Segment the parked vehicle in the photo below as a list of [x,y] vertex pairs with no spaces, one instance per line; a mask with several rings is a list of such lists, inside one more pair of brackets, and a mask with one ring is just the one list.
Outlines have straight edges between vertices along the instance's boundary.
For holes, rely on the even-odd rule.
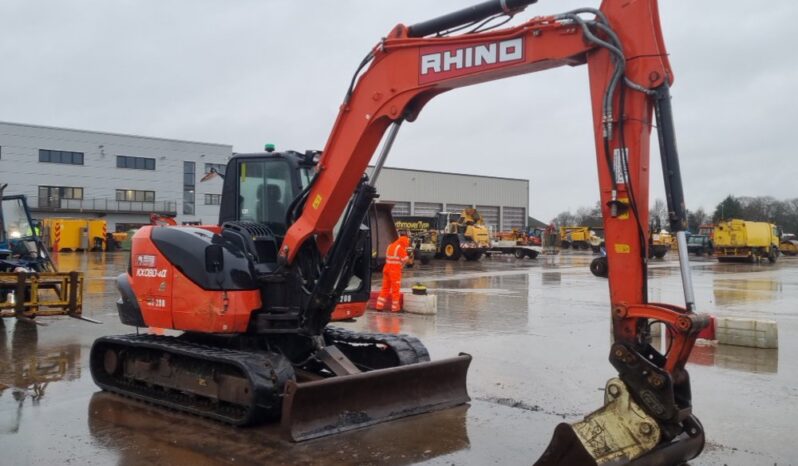
[[651,232],[649,239],[649,258],[655,257],[659,259],[663,258],[672,247],[673,242],[673,236],[665,230],[661,230],[658,232]]
[[490,231],[477,210],[473,208],[468,208],[459,213],[449,212],[440,212],[435,217],[419,216],[395,216],[394,221],[397,231],[408,233],[410,237],[414,256],[423,264],[428,263],[433,257],[451,260],[458,260],[462,257],[469,261],[479,260],[491,247]]
[[707,236],[711,239],[713,239],[714,235],[715,224],[700,224],[698,230],[698,234],[701,235],[705,235]]
[[0,186],[0,198],[2,202],[0,208],[0,318],[9,317],[26,320],[34,319],[38,316],[48,316],[65,315],[79,319],[97,322],[82,316],[83,274],[79,272],[58,272],[37,231],[40,227],[32,220],[25,195],[17,195],[3,196],[4,185]]
[[[605,242],[603,237],[598,235],[595,230],[591,230],[589,240],[590,247],[593,253],[600,254],[602,250],[605,246]],[[603,236],[603,228],[601,230]]]
[[738,219],[732,219],[720,222],[714,229],[714,249],[719,261],[740,260],[752,261],[767,258],[771,263],[775,263],[779,255],[780,236],[778,226],[764,222],[757,222]]
[[798,240],[795,234],[782,234],[780,241],[780,252],[785,255],[790,256],[794,256],[798,255]]
[[590,268],[591,273],[595,276],[601,278],[608,278],[608,272],[609,272],[607,255],[605,246],[603,245],[599,249],[600,256],[595,258],[591,261]]
[[417,261],[424,265],[428,264],[436,254],[437,250],[437,240],[438,234],[436,230],[436,221],[435,217],[418,216],[393,216],[394,222],[397,231],[407,235],[410,239],[410,244],[413,250],[412,257],[413,263]]
[[714,253],[714,248],[712,240],[709,235],[697,234],[699,235],[690,235],[687,240],[688,253],[698,255],[696,256],[711,255]]
[[437,256],[452,260],[458,260],[462,257],[469,261],[478,261],[490,247],[490,233],[481,216],[475,208],[468,208],[459,213],[441,212],[437,214],[438,233],[437,238]]
[[534,227],[527,232],[527,237],[532,244],[542,246],[544,234],[546,229],[538,227]]
[[569,248],[586,250],[587,249],[592,249],[597,252],[604,240],[596,234],[590,227],[584,226],[560,226],[559,233],[560,247],[563,249],[569,249]]
[[518,259],[522,259],[526,257],[533,259],[542,252],[541,242],[541,238],[537,236],[531,236],[521,230],[513,229],[514,230],[495,233],[491,243],[491,247],[485,254],[512,254]]

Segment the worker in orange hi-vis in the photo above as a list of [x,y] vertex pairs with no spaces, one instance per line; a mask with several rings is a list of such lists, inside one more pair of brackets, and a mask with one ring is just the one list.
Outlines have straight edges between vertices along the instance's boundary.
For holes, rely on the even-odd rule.
[[409,237],[402,235],[395,241],[389,245],[386,251],[386,259],[383,271],[383,276],[382,287],[376,305],[376,310],[383,310],[387,299],[390,294],[391,297],[391,312],[398,312],[401,310],[400,305],[401,291],[400,291],[403,267],[409,258],[407,253],[407,249],[409,245]]

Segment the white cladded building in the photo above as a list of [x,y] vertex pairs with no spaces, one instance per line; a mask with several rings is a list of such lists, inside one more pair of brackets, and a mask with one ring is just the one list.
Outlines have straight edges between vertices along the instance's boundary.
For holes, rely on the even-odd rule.
[[120,231],[149,222],[150,213],[176,217],[177,223],[190,222],[216,223],[222,188],[222,178],[214,177],[204,183],[199,181],[212,167],[223,169],[232,154],[232,145],[197,142],[22,124],[0,122],[0,183],[8,183],[5,194],[25,194],[35,217],[101,217],[107,219],[109,231]]
[[[109,231],[122,231],[149,223],[151,213],[174,217],[178,223],[217,223],[223,180],[217,176],[201,181],[212,168],[222,173],[233,152],[233,145],[189,141],[14,123],[0,122],[0,184],[7,183],[6,194],[25,194],[36,218],[88,217],[106,219]],[[377,182],[380,200],[395,203],[394,215],[432,216],[441,211],[459,212],[466,207],[476,207],[489,225],[496,229],[507,229],[526,226],[529,209],[529,180],[385,167]]]
[[381,200],[394,203],[393,214],[398,215],[431,216],[443,211],[458,213],[467,207],[475,207],[488,225],[497,230],[506,230],[526,227],[529,213],[529,180],[399,168],[384,167],[378,178],[377,187]]

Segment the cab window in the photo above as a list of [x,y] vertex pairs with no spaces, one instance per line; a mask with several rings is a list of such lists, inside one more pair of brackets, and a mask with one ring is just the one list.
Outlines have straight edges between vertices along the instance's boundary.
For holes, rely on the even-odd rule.
[[19,239],[33,236],[34,232],[28,220],[28,215],[24,205],[21,199],[4,199],[2,202],[2,222],[3,229],[9,239]]
[[299,169],[300,186],[300,190],[304,190],[310,183],[312,179],[315,175],[315,169],[303,167]]
[[295,196],[291,167],[285,160],[263,160],[253,161],[240,161],[239,170],[239,220],[254,222],[268,226],[275,235],[284,235],[286,228],[286,215],[288,207]]

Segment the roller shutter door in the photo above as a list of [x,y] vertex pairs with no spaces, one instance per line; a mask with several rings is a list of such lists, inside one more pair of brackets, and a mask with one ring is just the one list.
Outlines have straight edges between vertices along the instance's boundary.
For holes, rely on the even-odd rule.
[[398,201],[384,201],[395,205],[392,210],[392,215],[397,216],[410,216],[410,202]]
[[484,223],[494,230],[499,230],[499,214],[500,208],[497,206],[479,206],[479,205],[475,207],[479,213],[482,216]]
[[426,216],[433,217],[438,213],[442,211],[442,203],[419,202],[415,202],[414,207],[414,216]]
[[463,210],[467,208],[471,208],[473,206],[466,204],[453,204],[447,203],[446,206],[446,211],[448,212],[455,213],[459,213],[463,211]]
[[514,228],[524,228],[526,217],[525,207],[503,207],[502,229],[507,230]]

